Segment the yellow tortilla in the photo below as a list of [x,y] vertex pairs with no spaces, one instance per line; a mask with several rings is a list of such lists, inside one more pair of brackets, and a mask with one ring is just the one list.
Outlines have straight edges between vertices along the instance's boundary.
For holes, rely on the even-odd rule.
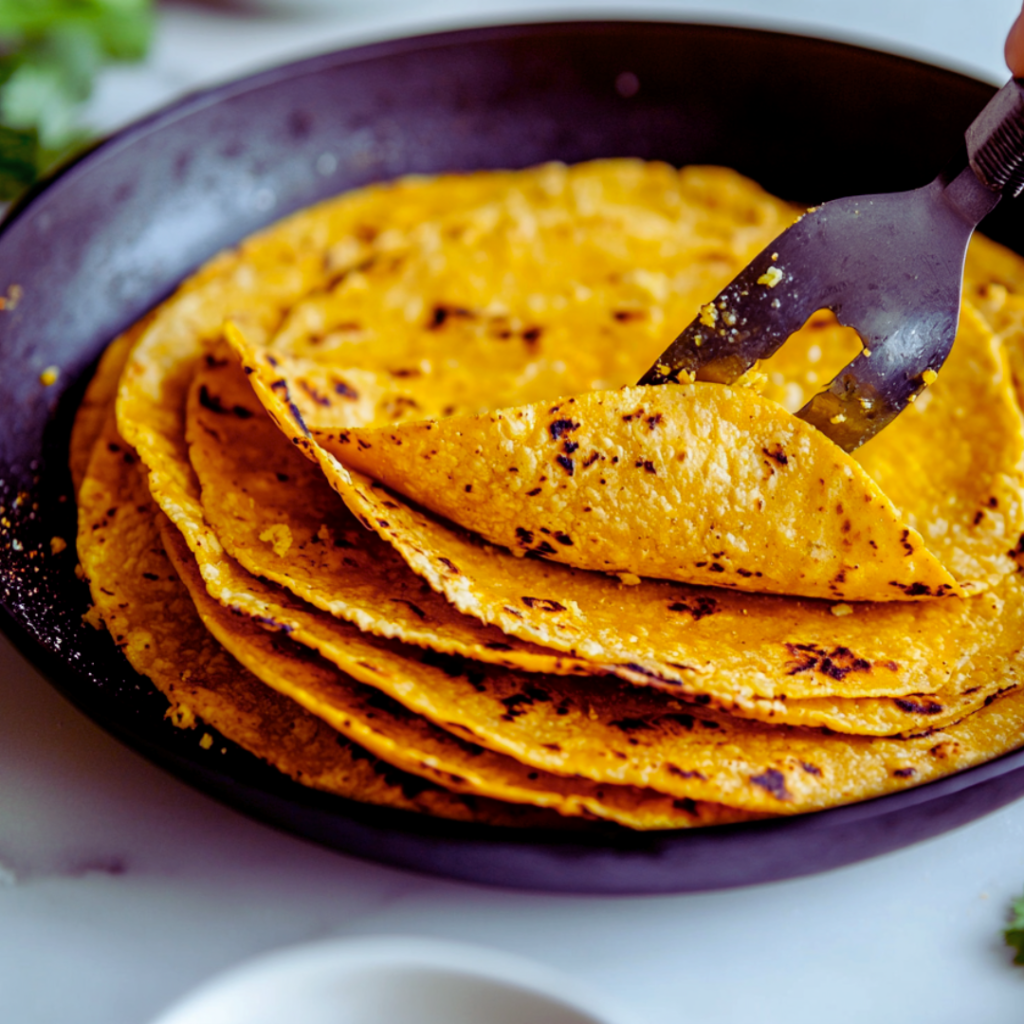
[[[919,531],[927,548],[971,591],[984,588],[1016,567],[1008,552],[1024,529],[1024,426],[1007,365],[1007,351],[977,309],[965,302],[954,347],[938,377],[906,411],[853,455],[913,528]],[[861,348],[831,317],[815,316],[810,327],[792,338],[763,366],[769,379],[764,392],[796,410]],[[816,372],[830,358],[830,372]]]
[[212,635],[259,678],[386,762],[455,791],[557,809],[560,814],[609,820],[637,829],[679,828],[746,820],[750,815],[713,804],[674,799],[663,794],[619,785],[598,785],[577,777],[562,777],[530,769],[510,757],[487,750],[428,723],[378,691],[359,684],[316,655],[303,650],[281,633],[272,634],[249,620],[232,614],[208,595],[182,536],[165,520],[160,531],[170,557]]
[[[331,364],[400,373],[405,381],[428,378],[451,400],[446,412],[482,411],[635,382],[660,352],[666,341],[762,245],[792,219],[794,211],[727,169],[691,167],[677,172],[663,165],[624,161],[599,161],[570,168],[551,165],[510,176],[504,172],[437,181],[450,192],[446,210],[405,233],[386,229],[372,242],[379,254],[293,308],[269,343],[279,350],[302,353]],[[866,466],[911,524],[933,524],[925,545],[960,580],[977,590],[1010,569],[1001,535],[1024,532],[1024,507],[1018,499],[1023,432],[998,373],[963,376],[971,361],[960,357],[972,331],[967,312],[961,336],[933,394],[941,396],[951,382],[965,383],[942,401],[923,400],[932,407],[919,431],[903,426],[883,432],[863,453]],[[817,316],[768,363],[769,395],[794,410],[829,377],[861,348],[852,332]],[[984,445],[985,458],[972,468],[959,457],[930,464],[933,418],[951,403],[967,425],[982,421],[988,408],[1006,429],[966,438]],[[1015,257],[980,236],[971,243],[967,280],[1013,279]],[[423,196],[435,197],[434,182],[420,183]],[[950,490],[959,496],[955,508],[943,507]],[[994,364],[982,353],[980,371]]]
[[[634,381],[665,344],[657,319],[673,319],[672,297],[716,290],[766,240],[758,235],[791,213],[734,176],[631,168],[629,164],[404,183],[299,217],[211,267],[144,329],[119,386],[118,419],[145,464],[152,494],[187,539],[210,595],[254,621],[261,616],[440,727],[539,770],[661,791],[673,800],[707,800],[757,813],[787,813],[882,793],[965,766],[1017,743],[1021,710],[1017,687],[1018,577],[992,572],[992,590],[975,598],[886,605],[773,597],[653,581],[630,586],[598,574],[516,557],[441,523],[346,469],[304,435],[303,423],[322,426],[351,395],[307,392],[280,365],[291,352],[320,362],[302,381],[363,386],[350,411],[356,425],[480,411],[597,386],[617,386]],[[558,677],[466,662],[366,635],[238,568],[209,522],[184,433],[188,386],[214,347],[224,318],[239,318],[256,346],[245,357],[283,440],[312,456],[354,514],[380,537],[369,550],[390,553],[389,573],[406,563],[455,609],[506,636],[504,641],[536,657],[620,675],[753,716],[875,732],[915,730],[914,739],[878,740],[758,724],[610,679]],[[295,543],[298,518],[263,522],[253,540],[284,560]],[[591,331],[605,339],[580,366],[558,365],[567,337]],[[519,272],[539,254],[560,285]],[[624,276],[622,266],[646,266],[660,246],[663,259],[648,275]],[[595,246],[565,232],[573,217],[584,219]],[[385,634],[395,623],[380,607],[369,616]],[[312,559],[301,568],[314,591],[320,569]],[[621,230],[640,206],[636,237]],[[450,366],[455,348],[470,365]],[[459,210],[442,209],[455,193]],[[410,285],[423,286],[417,307]],[[696,197],[705,209],[683,208]]]
[[441,376],[456,402],[495,408],[636,382],[706,296],[715,294],[757,252],[794,219],[797,212],[729,169],[688,167],[679,171],[664,164],[617,158],[567,166],[551,164],[516,172],[488,172],[407,183],[407,194],[419,193],[424,215],[411,228],[378,224],[364,260],[334,283],[295,304],[269,342],[273,349],[345,367],[353,366],[395,374]]
[[956,667],[982,647],[1003,610],[1002,600],[984,593],[975,599],[857,605],[852,615],[835,615],[832,602],[745,594],[650,580],[630,587],[607,577],[537,559],[517,558],[501,548],[489,547],[413,508],[361,475],[349,472],[303,431],[278,371],[235,330],[228,333],[245,362],[251,384],[289,440],[318,463],[355,516],[395,547],[412,569],[462,612],[498,626],[505,632],[606,666],[608,670],[637,682],[668,686],[683,695],[709,694],[737,704],[753,698],[896,697],[945,689]]
[[[336,645],[332,650],[334,657],[345,662],[345,668],[352,667],[353,673],[362,672],[367,680],[381,686],[383,680],[390,678],[392,687],[401,686],[404,679],[408,683],[411,673],[409,664],[399,664],[384,672],[380,671],[380,662],[384,655],[380,645],[368,655],[359,653],[366,650],[367,641],[353,632],[347,652],[339,652]],[[250,614],[264,615],[268,612],[281,615],[280,605],[273,609],[261,602],[260,594],[266,594],[266,587],[254,581],[236,580],[229,569],[230,561],[220,554],[216,559],[215,571],[210,573],[207,582],[209,587],[212,579],[215,586],[219,585],[218,596],[230,602],[247,603],[251,610]],[[751,791],[763,801],[771,796],[770,791],[767,798],[762,795],[764,788],[749,781],[749,777],[763,775],[762,771],[752,770],[745,776],[741,776],[736,785],[742,792]],[[292,635],[298,637],[302,631],[304,622],[306,630],[310,628],[309,620],[305,613],[300,618],[285,620],[276,620],[279,625],[290,630]],[[198,545],[200,552],[210,552],[209,538],[201,527],[195,536],[205,542]],[[178,494],[179,512],[188,496]],[[823,661],[820,667],[835,674],[836,668],[828,669]],[[433,687],[424,686],[419,691],[421,695]],[[339,625],[331,623],[332,632]],[[806,652],[799,656],[806,662]],[[167,478],[174,477],[174,473],[166,473]],[[756,809],[764,810],[763,802]],[[439,674],[435,668],[434,679]],[[508,710],[502,707],[502,715]],[[352,643],[363,645],[353,647]],[[336,639],[328,642],[336,644]],[[794,654],[789,651],[791,660]]]
[[[425,655],[418,664],[394,648],[352,634],[348,650],[318,646],[308,618],[286,612],[274,624],[291,637],[310,644],[392,696],[465,738],[506,752],[537,768],[591,776],[620,784],[629,779],[650,779],[652,786],[683,799],[716,799],[757,812],[793,812],[903,786],[907,778],[929,778],[978,754],[974,746],[951,745],[944,733],[934,743],[890,741],[888,747],[860,738],[822,737],[821,733],[746,725],[732,718],[673,702],[668,705],[656,694],[595,680],[520,675],[456,660],[437,660]],[[249,601],[268,598],[268,588],[254,580],[248,583]],[[1001,666],[1003,688],[1014,686],[1011,670]],[[737,752],[729,759],[720,758],[722,746]],[[807,760],[812,749],[819,751],[817,762]],[[236,582],[232,592],[241,596],[244,587]],[[550,724],[538,725],[538,713]]]
[[[733,820],[718,802],[754,813],[793,813],[899,789],[903,778],[929,779],[979,758],[978,746],[992,739],[978,716],[944,730],[929,728],[907,741],[824,735],[818,731],[747,723],[707,709],[670,700],[654,692],[607,680],[525,675],[454,658],[419,655],[420,663],[392,647],[361,655],[366,680],[459,738],[486,749],[464,748],[433,730],[323,664],[283,650],[302,629],[272,635],[206,599],[197,578],[189,587],[214,633],[260,677],[386,759],[454,788],[558,806],[562,813],[591,813],[637,827],[665,827]],[[1019,686],[1019,656],[999,666],[1000,696]],[[673,807],[646,790],[697,803]],[[1014,595],[1018,625],[1024,609],[1024,591]],[[1004,744],[1019,741],[999,725],[995,732]],[[546,772],[568,776],[560,784]],[[646,793],[622,792],[630,784]],[[543,773],[530,782],[530,769]]]
[[[975,297],[996,333],[997,340],[1006,357],[1018,405],[1024,404],[1024,276],[1018,267],[1019,281],[1009,274],[1003,276],[1012,283],[1010,287],[999,283],[992,283],[979,290]],[[1018,540],[1009,553],[1018,559],[1024,547],[1018,535]],[[1024,536],[1024,529],[1020,529],[1019,534]],[[1011,532],[1008,539],[1014,539]]]
[[[800,625],[798,631],[782,628],[770,616],[762,623],[763,641],[754,637],[753,649],[723,648],[720,638],[735,636],[737,617],[743,616],[744,630],[750,632],[742,605],[721,605],[728,615],[715,617],[701,611],[710,606],[697,590],[629,591],[610,580],[595,580],[575,575],[588,618],[579,638],[556,630],[547,646],[571,651],[575,642],[580,648],[572,657],[582,656],[584,642],[595,652],[589,660],[640,682],[678,682],[681,694],[711,695],[728,706],[742,705],[759,714],[785,714],[784,708],[763,708],[757,698],[841,696],[896,696],[937,692],[945,686],[960,656],[981,642],[978,634],[955,637],[956,657],[944,659],[933,638],[933,630],[921,630],[910,615],[880,644],[873,624],[855,616],[844,620],[857,627],[838,630],[841,640],[857,637],[853,644],[836,642],[836,619],[827,606],[819,606],[816,628],[807,629],[807,614],[781,601],[776,610]],[[209,555],[202,568],[208,584],[217,588],[219,599],[229,604],[248,599],[248,591],[226,576],[219,539],[206,525],[185,450],[181,409],[192,364],[165,371],[161,412],[153,413],[138,432],[148,445],[150,485],[162,506],[185,533],[194,552],[201,548]],[[654,644],[648,639],[636,650],[637,634],[623,634],[622,593],[632,593],[642,600],[635,610],[638,624],[677,608],[662,632],[677,635],[676,643]],[[551,600],[522,601],[521,581],[512,577],[508,582],[515,587],[514,606],[504,617],[543,629],[553,617]],[[149,350],[149,360],[170,359],[172,368],[182,366],[171,346]],[[134,401],[135,380],[127,376],[121,391]],[[557,577],[533,592],[540,597],[562,583]],[[535,574],[555,568],[533,563],[528,570]],[[470,545],[474,557],[490,557],[486,551]],[[840,646],[846,651],[837,660],[828,655]],[[429,531],[422,541],[428,546],[435,543]],[[646,647],[651,651],[651,661],[641,661]],[[928,636],[928,649],[921,644],[920,636]],[[704,624],[693,630],[693,619]]]
[[533,553],[580,568],[746,590],[839,600],[911,600],[957,593],[957,584],[858,464],[813,427],[749,390],[708,383],[599,392],[476,416],[461,416],[382,427],[315,432],[315,441],[341,461],[421,505],[517,553]]
[[112,342],[104,351],[77,410],[69,444],[69,463],[74,491],[77,493],[86,474],[94,445],[104,429],[112,410],[112,404],[117,391],[120,376],[132,348],[148,322],[149,317],[144,317]]
[[167,715],[178,727],[197,729],[197,743],[204,744],[203,723],[305,785],[356,800],[456,819],[506,825],[552,825],[558,820],[488,801],[461,796],[396,770],[344,739],[322,721],[266,687],[221,648],[200,622],[191,601],[165,555],[155,523],[156,510],[150,501],[129,450],[114,429],[112,415],[97,443],[80,490],[79,556],[90,582],[95,614],[138,673],[146,675],[169,700]]
[[[200,367],[190,391],[188,414],[191,460],[201,483],[203,514],[217,536],[248,571],[281,584],[318,607],[350,619],[362,629],[445,652],[478,658],[472,645],[459,644],[460,637],[479,635],[477,620],[462,616],[414,575],[391,547],[353,520],[316,467],[291,447],[266,417],[239,369],[217,358]],[[793,701],[749,700],[731,709],[761,719],[832,728],[837,731],[886,735],[952,723],[979,707],[995,686],[962,686],[974,692],[964,695],[955,688],[935,694],[920,694],[899,703],[889,699]],[[537,647],[538,656],[525,657],[525,645],[494,630],[487,662],[536,671],[562,671],[569,664],[598,672],[598,666],[569,659],[550,668],[551,654]],[[311,646],[337,660],[334,645],[346,636],[334,632],[334,638],[307,618]],[[287,618],[290,626],[299,626],[293,606],[273,605],[271,593],[265,591],[255,615]],[[439,674],[428,684],[439,697],[446,692],[447,678]],[[439,706],[431,717],[444,722],[452,713]],[[457,708],[462,698],[455,694],[450,703]],[[695,608],[711,606],[703,596]],[[227,592],[244,589],[235,584]]]
[[[230,351],[225,358],[209,358],[199,367],[189,393],[186,430],[190,460],[201,489],[202,515],[228,553],[248,571],[282,585],[312,605],[372,633],[445,652],[534,671],[561,673],[595,671],[588,663],[507,636],[498,629],[462,615],[412,573],[392,549],[353,518],[317,468],[285,442],[257,400]],[[307,392],[315,409],[331,399],[346,403],[372,402],[360,415],[375,416],[374,381],[356,373],[321,381]],[[384,395],[385,406],[391,408],[391,395]]]

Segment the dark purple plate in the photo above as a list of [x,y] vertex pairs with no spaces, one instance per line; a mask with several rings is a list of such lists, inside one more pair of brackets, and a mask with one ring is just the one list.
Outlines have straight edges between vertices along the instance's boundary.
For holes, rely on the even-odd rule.
[[[0,501],[10,524],[0,530],[3,627],[24,654],[80,709],[124,742],[208,794],[283,829],[377,861],[488,884],[578,892],[629,893],[702,890],[755,883],[815,872],[886,852],[963,824],[1024,794],[1024,751],[946,779],[861,804],[794,818],[684,833],[636,834],[613,828],[598,835],[504,832],[364,806],[301,788],[228,742],[206,751],[163,719],[164,699],[132,671],[106,635],[81,625],[88,591],[73,575],[74,557],[48,557],[50,537],[75,535],[75,515],[66,463],[69,424],[90,369],[102,347],[208,256],[287,212],[350,187],[406,173],[525,165],[617,155],[731,165],[783,196],[810,204],[841,195],[911,188],[929,181],[962,144],[962,131],[991,95],[993,87],[925,64],[840,44],[769,32],[702,25],[584,22],[471,30],[379,44],[307,60],[193,96],[107,140],[18,205],[0,230],[0,293],[18,284],[22,299],[0,315]],[[1024,252],[1023,204],[1004,204],[983,230]],[[61,368],[57,385],[43,387],[39,374],[50,365]]]

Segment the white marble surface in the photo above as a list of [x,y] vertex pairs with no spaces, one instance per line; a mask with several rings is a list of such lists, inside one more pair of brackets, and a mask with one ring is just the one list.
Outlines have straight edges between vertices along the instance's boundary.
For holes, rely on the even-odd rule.
[[[1024,888],[1024,802],[918,847],[817,877],[724,893],[672,897],[607,899],[510,893],[432,880],[339,856],[252,822],[184,786],[125,749],[72,709],[0,638],[0,1020],[5,1024],[142,1024],[202,980],[259,952],[322,936],[385,934],[441,936],[535,957],[632,1006],[651,1024],[845,1024],[857,1021],[998,1024],[1024,1019],[1024,968],[1013,968],[1000,936],[1009,901]],[[90,111],[94,124],[109,128],[187,89],[304,53],[430,26],[554,14],[551,5],[466,2],[409,3],[309,0],[286,16],[287,0],[259,4],[165,5],[155,52],[145,67],[109,73]],[[868,0],[841,5],[820,0],[746,0],[733,3],[616,5],[620,12],[801,27],[822,35],[856,38],[1002,80],[1001,40],[1015,11],[1015,0]],[[614,9],[608,4],[565,2],[557,9],[574,15]]]

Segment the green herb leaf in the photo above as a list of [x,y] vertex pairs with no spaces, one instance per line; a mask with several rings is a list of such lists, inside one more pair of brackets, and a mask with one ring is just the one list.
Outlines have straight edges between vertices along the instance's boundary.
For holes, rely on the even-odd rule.
[[88,140],[78,121],[82,106],[90,95],[96,75],[105,62],[141,59],[148,49],[153,25],[152,0],[0,0],[0,199],[10,199],[60,159],[78,149]]
[[1017,950],[1013,963],[1024,965],[1024,895],[1012,904],[1012,917],[1007,928],[1004,932],[1006,944]]
[[0,37],[15,41],[25,38],[38,39],[60,28],[84,28],[96,38],[105,54],[114,59],[128,60],[141,58],[145,54],[152,28],[151,0],[0,0]]
[[0,200],[7,201],[16,197],[36,179],[38,173],[39,151],[38,141],[34,131],[22,132],[0,125]]

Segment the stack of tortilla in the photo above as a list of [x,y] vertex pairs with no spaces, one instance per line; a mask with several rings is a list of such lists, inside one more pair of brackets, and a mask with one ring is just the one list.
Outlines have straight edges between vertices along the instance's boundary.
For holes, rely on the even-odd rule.
[[107,628],[132,665],[166,695],[176,724],[213,728],[304,784],[359,800],[463,820],[527,827],[595,820],[640,829],[673,829],[815,810],[919,784],[1001,754],[1024,742],[1024,585],[1018,567],[1024,531],[1024,425],[1015,373],[1024,368],[1024,262],[983,238],[974,240],[959,336],[943,373],[896,422],[851,457],[791,414],[861,347],[857,337],[823,312],[739,385],[632,386],[674,336],[797,212],[730,170],[611,160],[579,165],[408,179],[360,190],[294,216],[215,259],[108,349],[81,406],[70,450],[79,504],[78,554],[93,595],[92,621]]

